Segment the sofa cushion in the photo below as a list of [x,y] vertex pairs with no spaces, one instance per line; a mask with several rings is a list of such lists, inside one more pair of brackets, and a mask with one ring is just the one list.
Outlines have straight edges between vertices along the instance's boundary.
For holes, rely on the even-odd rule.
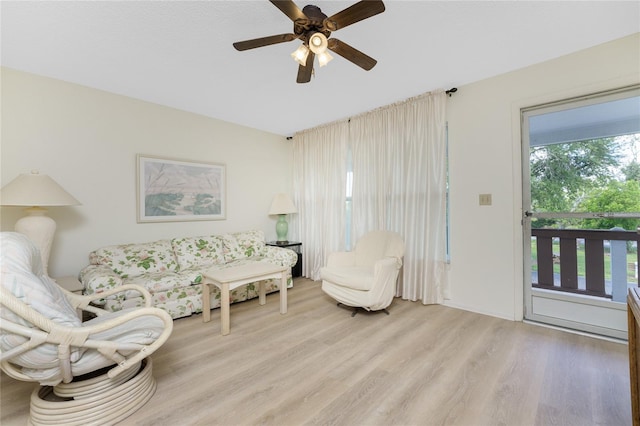
[[128,244],[103,247],[95,251],[92,257],[92,261],[98,264],[104,264],[109,266],[123,278],[138,276],[147,273],[170,271],[174,272],[178,270],[178,265],[170,240],[160,240],[158,241],[140,244]]
[[241,232],[223,235],[225,259],[226,262],[246,258],[263,256],[265,252],[264,232],[260,230],[253,230],[251,231]]
[[178,262],[180,270],[191,268],[216,264],[221,264],[225,262],[224,247],[222,238],[218,236],[203,236],[199,237],[175,238],[171,240],[172,246]]
[[[192,285],[192,282],[189,281],[189,277],[184,275],[183,273],[169,272],[154,272],[128,278],[123,280],[123,284],[133,284],[143,287],[153,294],[159,292],[165,291],[176,288],[185,287]],[[136,295],[135,291],[130,294]]]

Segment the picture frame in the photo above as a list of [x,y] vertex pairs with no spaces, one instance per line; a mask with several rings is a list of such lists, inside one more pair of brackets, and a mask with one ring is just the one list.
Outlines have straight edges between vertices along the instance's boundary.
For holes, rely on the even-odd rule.
[[137,154],[137,223],[156,222],[213,220],[226,220],[226,165],[218,163],[210,163],[164,158]]

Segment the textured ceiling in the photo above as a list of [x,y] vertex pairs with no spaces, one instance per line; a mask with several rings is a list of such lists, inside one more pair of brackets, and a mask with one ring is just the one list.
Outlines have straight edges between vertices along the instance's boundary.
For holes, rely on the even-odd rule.
[[[1,24],[1,62],[3,66],[51,77],[168,106],[283,135],[354,115],[429,91],[459,86],[577,51],[640,31],[640,1],[408,1],[386,0],[384,13],[337,31],[333,35],[378,60],[377,66],[367,72],[336,55],[333,61],[317,71],[309,84],[295,83],[297,67],[289,55],[301,42],[295,41],[242,52],[233,49],[232,42],[293,31],[291,20],[267,1],[125,1],[107,2],[7,1],[0,2]],[[330,16],[356,1],[311,1]],[[297,0],[299,8],[309,3]]]

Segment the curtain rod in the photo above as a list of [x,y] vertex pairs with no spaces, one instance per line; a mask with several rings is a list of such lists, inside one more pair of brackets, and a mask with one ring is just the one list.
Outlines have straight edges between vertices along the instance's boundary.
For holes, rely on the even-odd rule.
[[[406,99],[402,101],[398,102],[375,109],[373,111],[383,109],[412,101],[419,98],[429,95],[434,92],[426,92],[426,93],[413,97]],[[445,94],[451,97],[453,93],[457,92],[459,90],[455,87],[445,91]],[[338,120],[333,122],[324,124],[326,125],[330,125],[343,120]],[[292,140],[294,136],[287,136],[285,140]],[[358,115],[366,114],[372,112],[372,111],[369,111]],[[352,117],[350,117],[345,121],[350,122]],[[356,117],[359,115],[354,116]],[[318,126],[321,127],[323,126]]]

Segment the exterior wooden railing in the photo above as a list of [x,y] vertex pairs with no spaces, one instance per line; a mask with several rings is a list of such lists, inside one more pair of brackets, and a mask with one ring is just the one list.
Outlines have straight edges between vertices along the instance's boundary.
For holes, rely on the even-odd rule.
[[[624,289],[620,289],[622,300],[626,300],[627,288],[627,241],[640,241],[640,233],[632,231],[602,230],[532,229],[532,237],[536,238],[537,262],[537,282],[532,283],[532,287],[608,298],[612,298],[612,294],[608,294],[605,290],[605,241],[610,241],[611,253],[613,287],[615,288],[615,282],[624,279]],[[578,265],[578,240],[584,240],[584,252],[585,260],[584,283],[579,286]],[[554,263],[559,263],[560,274],[559,285],[555,282]],[[559,239],[559,254],[553,254],[553,245],[554,239]],[[640,263],[640,251],[636,249],[636,266]],[[639,281],[636,275],[634,284],[638,285]]]

